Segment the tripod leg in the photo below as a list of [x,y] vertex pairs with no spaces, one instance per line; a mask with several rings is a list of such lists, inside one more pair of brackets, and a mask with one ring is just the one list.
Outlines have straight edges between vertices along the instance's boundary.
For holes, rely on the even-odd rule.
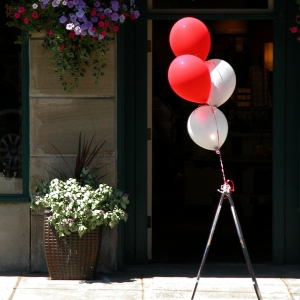
[[220,212],[225,194],[226,193],[222,193],[219,203],[214,219],[210,233],[207,243],[202,260],[200,266],[198,273],[196,282],[191,299],[193,300],[200,278],[201,272],[204,266],[207,256],[210,246],[213,236],[216,226]]
[[237,214],[235,208],[233,200],[230,193],[227,193],[233,217],[237,231],[242,249],[244,254],[249,272],[252,278],[252,280],[257,297],[260,300],[262,299],[260,292],[255,276],[250,259],[246,245],[243,235],[242,231]]

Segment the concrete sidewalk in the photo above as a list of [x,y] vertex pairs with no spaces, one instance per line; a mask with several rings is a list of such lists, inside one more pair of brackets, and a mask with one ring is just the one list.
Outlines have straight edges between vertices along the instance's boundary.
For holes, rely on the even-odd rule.
[[[146,265],[140,265],[126,266],[124,270],[108,274],[100,274],[92,281],[49,280],[48,274],[16,274],[0,273],[0,300],[7,300],[49,300],[105,299],[112,300],[135,300],[191,299],[199,267],[199,264],[150,264]],[[207,263],[204,267],[200,281],[194,299],[257,299],[246,264],[219,264]],[[296,265],[284,266],[276,266],[269,264],[252,264],[261,294],[263,299],[287,299],[300,300],[300,266]]]

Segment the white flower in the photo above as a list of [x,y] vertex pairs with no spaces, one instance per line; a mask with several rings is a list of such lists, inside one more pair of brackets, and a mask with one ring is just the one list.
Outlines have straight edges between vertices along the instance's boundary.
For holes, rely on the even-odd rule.
[[[76,26],[74,30],[74,31],[76,35],[80,35],[82,30],[81,30],[80,26]],[[79,176],[83,177],[82,176],[87,174],[89,171],[87,171],[86,172],[85,167],[82,172],[82,175]]]
[[67,1],[63,1],[62,3],[63,5],[67,5]]
[[33,9],[37,9],[38,7],[38,6],[35,2],[32,6]]
[[72,23],[68,23],[66,26],[67,31],[68,30],[72,30],[74,28],[74,24]]

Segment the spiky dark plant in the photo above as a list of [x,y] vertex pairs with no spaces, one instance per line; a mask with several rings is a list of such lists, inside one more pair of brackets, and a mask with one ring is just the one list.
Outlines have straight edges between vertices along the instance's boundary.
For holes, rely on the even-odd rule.
[[[80,131],[78,143],[78,148],[76,158],[76,162],[74,172],[71,168],[64,156],[58,148],[54,144],[50,143],[54,149],[58,152],[61,157],[71,173],[71,177],[76,179],[81,185],[84,185],[87,178],[92,176],[95,180],[99,179],[96,174],[100,167],[96,167],[92,166],[92,164],[105,142],[104,140],[99,141],[96,145],[92,147],[95,137],[95,133],[90,140],[83,139]],[[59,170],[55,168],[51,167],[54,171],[49,173],[51,173],[58,177],[62,180],[66,181],[70,177],[63,170]],[[83,172],[85,168],[88,172]]]

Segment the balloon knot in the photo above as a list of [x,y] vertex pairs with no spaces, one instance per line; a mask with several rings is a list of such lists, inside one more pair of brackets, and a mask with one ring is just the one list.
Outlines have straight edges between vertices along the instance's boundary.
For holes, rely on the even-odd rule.
[[224,193],[230,193],[234,191],[234,186],[233,181],[229,180],[226,180],[223,186],[222,184],[220,189],[218,189],[219,192],[223,194]]

